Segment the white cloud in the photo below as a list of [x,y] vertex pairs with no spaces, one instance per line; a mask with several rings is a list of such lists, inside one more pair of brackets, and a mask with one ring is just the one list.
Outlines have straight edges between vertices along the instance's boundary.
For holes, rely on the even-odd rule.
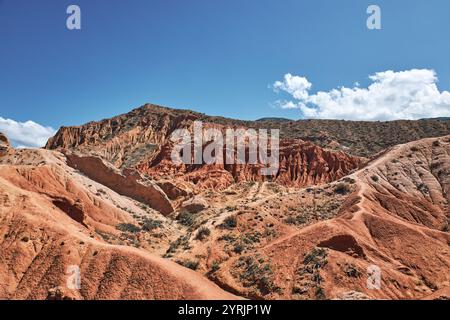
[[55,134],[55,130],[50,127],[45,127],[39,124],[32,121],[20,122],[15,121],[10,119],[5,119],[0,116],[0,132],[4,133],[15,147],[30,148],[36,148],[43,147],[46,143],[49,137],[53,136]]
[[341,119],[354,120],[376,120],[415,119],[437,117],[450,117],[450,93],[446,91],[439,91],[437,84],[438,80],[434,70],[422,69],[413,69],[399,72],[389,71],[376,73],[368,78],[373,82],[365,89],[355,84],[354,88],[341,87],[326,92],[320,91],[311,95],[310,92],[312,85],[305,77],[295,76],[286,73],[283,81],[276,81],[273,85],[274,92],[285,91],[294,98],[289,101],[278,101],[277,103],[280,107],[289,109],[298,108],[305,118]]

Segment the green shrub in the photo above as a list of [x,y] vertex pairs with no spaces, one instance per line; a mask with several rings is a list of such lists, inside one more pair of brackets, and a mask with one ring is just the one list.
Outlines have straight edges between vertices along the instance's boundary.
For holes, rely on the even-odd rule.
[[234,216],[230,216],[226,218],[222,224],[223,227],[227,229],[233,229],[237,227],[237,218]]
[[339,183],[334,189],[334,192],[338,194],[344,195],[350,192],[350,188],[347,184],[343,183]]
[[307,223],[308,221],[307,217],[303,214],[299,214],[301,215],[293,216],[289,216],[286,218],[284,220],[285,223],[293,225],[301,225]]
[[197,233],[195,239],[201,241],[208,237],[211,233],[211,232],[207,227],[203,226],[197,231]]
[[185,260],[184,261],[178,260],[177,263],[185,267],[193,270],[197,270],[199,265],[199,261]]
[[171,257],[173,253],[175,253],[179,247],[181,247],[185,250],[189,250],[190,249],[189,242],[189,237],[187,236],[180,236],[177,240],[170,243],[169,247],[164,256],[165,257]]
[[151,231],[155,229],[160,228],[162,225],[162,221],[156,220],[150,218],[146,218],[142,221],[141,226],[144,231]]
[[233,251],[238,254],[242,253],[243,252],[245,248],[243,244],[239,243],[235,245]]
[[239,274],[239,278],[242,282],[245,287],[256,287],[260,291],[262,295],[266,295],[272,292],[281,290],[272,281],[273,272],[270,265],[261,258],[257,259],[251,256],[245,256],[238,259],[234,266],[242,270]]
[[137,226],[133,224],[129,223],[122,223],[118,225],[117,224],[116,228],[121,231],[123,232],[136,233],[142,230]]
[[213,261],[211,268],[211,272],[213,272],[213,273],[219,270],[220,268],[220,263],[217,261]]
[[346,263],[343,268],[346,275],[349,277],[357,278],[360,277],[361,273],[357,268],[356,266],[352,264],[348,264]]
[[194,225],[196,221],[196,219],[194,215],[190,213],[186,212],[183,212],[178,215],[177,219],[179,222],[181,224],[187,227],[190,227]]

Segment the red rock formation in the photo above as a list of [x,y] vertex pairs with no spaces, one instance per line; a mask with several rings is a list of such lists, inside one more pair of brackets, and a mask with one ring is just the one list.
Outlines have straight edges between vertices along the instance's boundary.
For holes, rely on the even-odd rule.
[[157,179],[168,177],[189,181],[202,188],[224,189],[236,182],[251,181],[261,182],[266,181],[271,181],[287,186],[301,187],[334,181],[346,175],[351,171],[357,169],[362,163],[362,159],[350,156],[342,152],[335,152],[323,149],[311,143],[298,140],[282,140],[280,143],[279,170],[274,176],[266,176],[261,174],[262,164],[246,164],[200,165],[196,164],[188,165],[175,165],[171,159],[172,143],[165,144],[151,162],[139,164],[136,169]]
[[[450,286],[449,272],[450,268],[449,230],[450,216],[449,206],[450,196],[450,136],[440,138],[426,139],[394,147],[351,176],[356,185],[355,191],[349,195],[340,209],[337,217],[300,228],[292,229],[270,243],[248,254],[270,261],[274,286],[281,290],[271,290],[262,297],[272,299],[306,299],[341,298],[349,295],[351,291],[372,299],[425,299],[444,296]],[[252,293],[239,282],[229,280],[239,262],[239,257],[232,257],[222,265],[217,277],[219,282],[225,281],[233,291],[248,296]],[[380,288],[374,289],[367,284],[375,267],[380,271]],[[327,201],[328,195],[316,195],[315,202]],[[290,200],[280,195],[278,200],[283,203]],[[239,228],[243,231],[247,226],[241,221]],[[264,213],[264,207],[257,210]]]
[[171,154],[173,145],[169,138],[175,129],[186,129],[192,133],[194,120],[216,121],[220,123],[204,122],[203,129],[212,128],[225,132],[227,128],[245,128],[241,122],[227,126],[220,124],[223,120],[204,116],[190,111],[176,110],[150,105],[146,105],[129,113],[98,122],[92,122],[79,127],[62,127],[55,136],[48,141],[46,148],[51,149],[63,149],[76,150],[79,154],[98,156],[110,162],[119,168],[135,168],[141,173],[147,174],[157,179],[188,181],[196,185],[198,189],[210,188],[215,189],[223,189],[236,182],[247,181],[274,181],[284,185],[300,187],[320,183],[330,182],[347,174],[358,167],[363,162],[361,158],[350,156],[342,152],[334,152],[323,149],[311,143],[300,140],[280,140],[280,169],[275,175],[270,177],[261,175],[262,165],[247,164],[243,165],[232,164],[216,165],[174,165],[171,160]]
[[[129,213],[116,207],[116,203],[127,203],[127,209],[137,210],[130,201],[117,195],[106,187],[102,187],[105,199],[95,193],[95,182],[77,172],[65,164],[65,159],[62,154],[46,150],[26,150],[20,149],[0,159],[0,299],[234,299],[238,297],[227,293],[199,274],[170,261],[155,256],[141,249],[108,244],[99,236],[100,232],[118,233],[115,226],[120,223],[135,223]],[[79,290],[68,286],[73,266],[80,270],[81,286]]]
[[8,151],[9,149],[10,151],[11,146],[8,139],[5,135],[0,132],[0,156],[6,155]]
[[111,166],[108,166],[105,161],[98,157],[89,156],[85,157],[68,153],[66,156],[68,160],[68,165],[84,173],[91,179],[104,185],[122,195],[124,195],[146,204],[165,215],[171,214],[174,210],[170,201],[167,196],[156,183],[148,180],[144,180],[139,173],[134,170],[126,169],[121,172]]

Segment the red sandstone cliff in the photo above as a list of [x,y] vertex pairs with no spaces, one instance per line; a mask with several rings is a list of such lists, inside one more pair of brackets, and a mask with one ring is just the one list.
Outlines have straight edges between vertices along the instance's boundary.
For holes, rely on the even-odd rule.
[[[361,158],[348,155],[344,153],[325,150],[309,142],[281,139],[280,144],[280,165],[279,170],[274,176],[263,176],[260,171],[263,166],[259,164],[253,165],[249,164],[241,165],[234,164],[214,165],[175,165],[171,160],[172,143],[169,138],[176,129],[186,129],[192,132],[194,121],[212,121],[202,115],[188,111],[176,110],[150,105],[145,105],[126,114],[97,122],[93,122],[77,127],[62,127],[55,136],[48,141],[46,148],[51,149],[68,149],[84,155],[97,156],[113,164],[118,168],[133,168],[156,179],[174,179],[192,182],[197,188],[225,188],[236,182],[247,181],[274,181],[287,186],[301,187],[319,183],[326,183],[340,178],[358,167],[362,162]],[[203,128],[214,128],[224,132],[228,127],[222,124],[205,122]],[[235,129],[244,127],[240,125],[229,127]]]

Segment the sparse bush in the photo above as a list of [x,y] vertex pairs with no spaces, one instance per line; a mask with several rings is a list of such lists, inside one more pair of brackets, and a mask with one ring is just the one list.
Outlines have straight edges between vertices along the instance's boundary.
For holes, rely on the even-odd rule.
[[243,244],[239,243],[235,245],[233,251],[238,254],[242,253],[243,252],[245,248]]
[[271,278],[273,274],[273,272],[270,265],[265,262],[263,258],[256,259],[255,257],[251,256],[243,256],[236,262],[235,267],[240,269],[243,271],[239,273],[239,278],[242,282],[244,286],[249,287],[254,286],[260,291],[262,295],[266,295],[272,292],[281,290],[273,282]]
[[439,147],[440,146],[440,142],[437,140],[435,141],[434,141],[432,145],[434,146],[432,147]]
[[199,266],[199,261],[186,260],[180,261],[182,260],[178,260],[177,263],[185,267],[193,270],[197,270]]
[[220,241],[233,242],[237,239],[232,235],[226,234],[224,235],[217,239]]
[[211,231],[206,227],[202,226],[197,232],[195,239],[198,240],[202,241],[208,237],[211,233]]
[[339,183],[334,189],[334,192],[338,194],[344,195],[350,192],[350,188],[347,184],[343,183]]
[[296,218],[293,216],[288,216],[288,217],[284,219],[284,222],[288,224],[295,225],[297,222]]
[[213,261],[211,268],[211,272],[213,273],[219,270],[220,268],[220,263],[217,261]]
[[413,152],[416,152],[420,150],[416,147],[414,146],[409,149]]
[[183,212],[178,215],[177,219],[179,222],[181,224],[187,227],[190,227],[194,225],[196,221],[196,219],[194,215],[190,213],[186,212]]
[[428,194],[429,193],[429,189],[428,186],[423,183],[422,183],[418,185],[417,188],[419,191],[425,194]]
[[122,223],[118,225],[117,224],[116,228],[121,231],[123,232],[136,233],[142,230],[137,226],[133,224],[129,223]]
[[171,257],[173,253],[175,253],[176,252],[178,248],[182,246],[184,250],[188,250],[190,249],[189,242],[189,237],[187,236],[180,236],[177,240],[170,243],[169,247],[164,256],[165,257]]
[[293,216],[288,216],[284,221],[285,223],[293,225],[301,225],[307,223],[308,221],[307,217],[305,215],[299,214],[301,215]]
[[316,289],[315,293],[316,299],[321,300],[327,299],[326,298],[326,296],[324,290],[321,286],[317,286]]
[[227,229],[233,229],[237,227],[237,218],[234,216],[230,216],[226,218],[222,224],[223,227]]
[[308,266],[308,265],[314,269],[319,269],[327,264],[327,254],[328,256],[326,249],[322,248],[314,248],[310,253],[306,254],[303,263]]
[[160,228],[162,225],[162,221],[156,220],[149,218],[145,218],[142,222],[141,224],[142,230],[147,231],[152,231],[152,230]]
[[350,277],[358,278],[361,274],[361,273],[357,268],[356,266],[352,264],[348,264],[346,263],[343,268],[344,271],[347,276]]
[[372,175],[371,178],[374,182],[378,182],[379,181],[379,177],[375,175]]

